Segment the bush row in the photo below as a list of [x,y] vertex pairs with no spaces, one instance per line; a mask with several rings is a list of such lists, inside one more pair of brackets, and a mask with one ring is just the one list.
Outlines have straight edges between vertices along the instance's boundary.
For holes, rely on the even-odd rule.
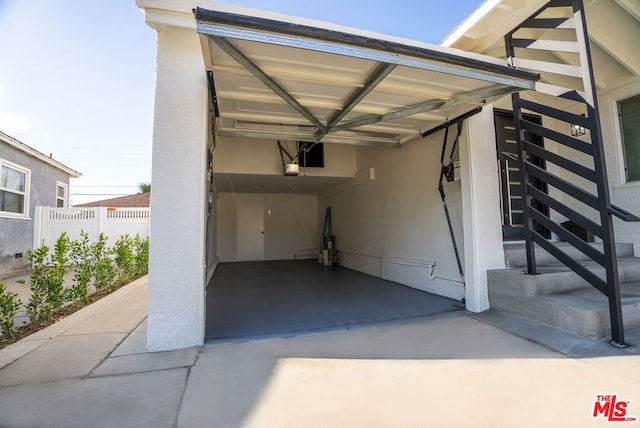
[[[28,323],[35,331],[36,323],[41,320],[50,320],[55,313],[68,303],[83,305],[89,303],[92,298],[92,292],[111,292],[148,272],[149,238],[143,239],[126,235],[121,236],[112,248],[107,245],[108,238],[102,233],[96,242],[91,242],[87,233],[83,231],[78,240],[70,240],[66,233],[61,234],[52,249],[44,245],[29,252],[28,257],[32,265],[32,270],[28,284],[23,280],[19,282],[24,286],[28,286],[31,292],[30,300],[24,305],[28,319]],[[4,339],[12,339],[20,327],[16,328],[14,322],[17,313],[23,305],[17,294],[7,290],[5,285],[0,281],[0,330]],[[73,280],[70,287],[64,287],[64,278],[69,272],[73,272]]]

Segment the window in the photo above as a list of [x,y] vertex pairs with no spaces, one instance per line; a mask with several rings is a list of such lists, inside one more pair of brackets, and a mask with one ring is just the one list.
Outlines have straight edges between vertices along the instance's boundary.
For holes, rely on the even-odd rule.
[[67,203],[68,199],[67,197],[68,193],[68,185],[64,183],[58,182],[57,181],[56,200],[56,207],[59,208],[63,208],[67,207]]
[[0,215],[7,217],[28,217],[28,198],[30,175],[29,170],[4,160],[0,159]]
[[625,156],[625,168],[627,181],[635,181],[640,180],[640,95],[635,96],[621,101],[618,104],[622,133],[623,144]]

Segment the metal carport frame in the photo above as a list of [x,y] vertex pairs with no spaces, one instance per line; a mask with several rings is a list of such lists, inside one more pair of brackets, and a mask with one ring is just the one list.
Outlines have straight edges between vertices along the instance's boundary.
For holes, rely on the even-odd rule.
[[[451,49],[369,34],[339,27],[321,27],[198,8],[194,11],[203,46],[206,68],[214,74],[220,118],[216,128],[222,136],[256,136],[300,140],[396,147],[430,129],[493,98],[525,89],[533,89],[539,75],[509,67],[498,59]],[[393,90],[404,85],[427,89],[412,94]],[[349,85],[321,69],[328,64],[335,67],[337,77],[350,81]],[[279,116],[272,113],[273,104],[289,106]],[[265,96],[264,85],[277,94],[278,100]],[[341,87],[338,95],[327,97],[336,84]],[[248,73],[254,77],[251,81],[244,76]],[[238,83],[240,73],[244,81]],[[387,106],[384,99],[391,99]]]

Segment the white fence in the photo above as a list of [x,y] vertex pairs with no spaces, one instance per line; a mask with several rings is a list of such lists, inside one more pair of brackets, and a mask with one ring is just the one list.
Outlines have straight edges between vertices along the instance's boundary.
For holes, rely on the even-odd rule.
[[108,244],[113,245],[121,235],[127,234],[133,237],[137,234],[142,238],[149,237],[150,208],[108,208],[104,207],[92,208],[56,208],[40,206],[36,206],[34,218],[34,231],[33,248],[40,248],[43,244],[52,247],[62,233],[66,232],[70,239],[79,239],[81,231],[86,232],[92,242],[97,240],[102,232],[109,238]]

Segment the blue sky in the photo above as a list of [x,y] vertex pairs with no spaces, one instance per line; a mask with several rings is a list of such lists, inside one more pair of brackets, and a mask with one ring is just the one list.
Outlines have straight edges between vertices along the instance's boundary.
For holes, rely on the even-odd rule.
[[[151,157],[155,71],[155,32],[148,27],[133,0],[0,0],[0,130],[79,171],[84,175],[71,181],[71,203],[75,204],[135,192],[139,183],[151,181]],[[231,0],[226,3],[306,17],[436,44],[481,4],[483,0],[326,0],[315,2],[296,0]]]

